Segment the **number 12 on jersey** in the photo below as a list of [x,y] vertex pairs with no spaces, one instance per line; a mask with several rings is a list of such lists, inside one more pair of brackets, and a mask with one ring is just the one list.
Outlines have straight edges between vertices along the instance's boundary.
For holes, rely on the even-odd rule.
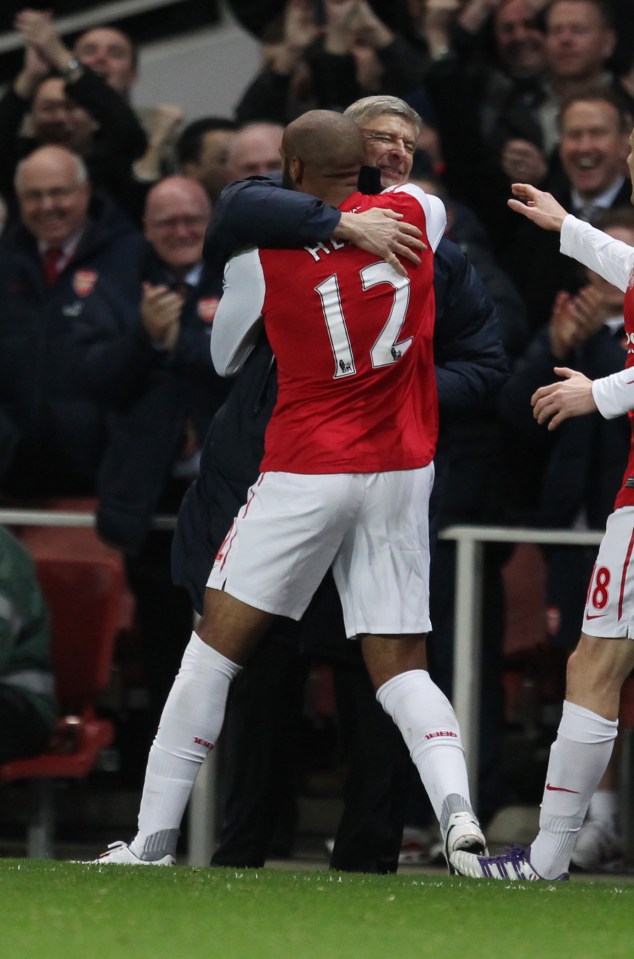
[[[388,318],[370,352],[372,367],[377,368],[396,363],[408,349],[413,341],[411,336],[400,342],[398,338],[406,318],[410,294],[409,278],[400,276],[385,260],[368,265],[359,271],[364,292],[380,283],[388,283],[393,289],[392,302]],[[324,317],[335,362],[334,379],[355,375],[357,370],[347,327],[342,307],[337,274],[333,274],[315,288],[320,297]]]

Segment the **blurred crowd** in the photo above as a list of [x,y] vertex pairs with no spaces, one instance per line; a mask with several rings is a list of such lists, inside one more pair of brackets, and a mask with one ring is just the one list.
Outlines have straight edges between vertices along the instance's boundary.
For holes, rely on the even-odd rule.
[[[634,220],[626,162],[634,113],[634,17],[626,0],[228,0],[235,18],[260,44],[261,64],[229,116],[215,116],[213,90],[209,90],[209,115],[189,117],[187,103],[134,108],[134,86],[143,64],[129,35],[104,23],[73,37],[61,37],[51,12],[24,8],[14,22],[25,46],[22,68],[0,97],[0,210],[4,221],[0,241],[0,503],[32,507],[76,496],[96,499],[99,536],[122,553],[135,605],[140,657],[153,729],[191,631],[192,607],[186,590],[171,583],[171,534],[151,528],[155,513],[175,514],[198,469],[202,442],[232,386],[214,373],[209,354],[209,335],[222,289],[223,252],[203,245],[223,188],[234,180],[280,171],[279,146],[284,125],[310,108],[343,110],[359,98],[383,94],[401,98],[419,113],[423,124],[413,150],[412,179],[444,200],[448,213],[447,236],[468,256],[494,305],[510,374],[496,397],[472,415],[443,415],[440,441],[447,472],[437,526],[465,523],[603,530],[626,463],[630,434],[625,420],[604,421],[598,414],[569,421],[553,434],[537,427],[531,415],[531,392],[553,378],[553,366],[570,366],[595,379],[624,367],[623,294],[558,253],[558,238],[508,211],[511,182],[528,182],[552,193],[569,211],[634,245]],[[504,600],[501,575],[509,550],[491,546],[486,552],[483,716],[487,732],[480,773],[480,818],[486,823],[511,796],[499,773],[504,727]],[[562,675],[565,655],[576,645],[592,553],[581,548],[551,547],[544,552],[548,597],[542,630],[548,663]],[[432,657],[442,689],[451,694],[453,546],[439,542],[432,570]],[[401,182],[406,143],[388,140],[379,161],[384,182]],[[615,801],[612,778],[599,807],[614,834]],[[409,824],[424,824],[426,815],[413,789]],[[288,794],[280,803],[282,845],[289,829]]]

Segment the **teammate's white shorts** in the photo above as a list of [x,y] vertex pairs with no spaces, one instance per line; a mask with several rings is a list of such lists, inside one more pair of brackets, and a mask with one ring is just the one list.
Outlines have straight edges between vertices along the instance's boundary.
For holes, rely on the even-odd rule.
[[625,638],[634,639],[634,507],[622,507],[608,517],[604,536],[601,542],[589,586],[583,618],[582,631],[589,636],[609,638]]
[[429,542],[428,509],[434,474],[433,463],[420,469],[380,473],[308,475],[280,472],[263,473],[249,491],[248,497],[218,553],[207,586],[219,589],[252,606],[274,614],[300,619],[326,572],[331,566],[342,604],[347,636],[362,634],[412,634],[429,632]]

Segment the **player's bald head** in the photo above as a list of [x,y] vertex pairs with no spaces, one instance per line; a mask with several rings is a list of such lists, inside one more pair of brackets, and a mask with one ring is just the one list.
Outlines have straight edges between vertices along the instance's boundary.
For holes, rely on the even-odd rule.
[[339,113],[326,110],[312,110],[304,114],[287,126],[283,135],[282,148],[285,155],[296,155],[301,157],[305,163],[323,171],[329,167],[335,167],[363,161],[363,141],[358,127],[355,122]]
[[[359,169],[363,162],[364,150],[363,139],[359,128],[355,122],[339,113],[325,110],[312,110],[302,115],[287,126],[283,135],[282,150],[286,186],[314,192],[318,183],[324,184],[316,195],[321,196],[329,184],[343,186],[349,193],[355,189]],[[311,185],[311,191],[307,186],[307,180]]]

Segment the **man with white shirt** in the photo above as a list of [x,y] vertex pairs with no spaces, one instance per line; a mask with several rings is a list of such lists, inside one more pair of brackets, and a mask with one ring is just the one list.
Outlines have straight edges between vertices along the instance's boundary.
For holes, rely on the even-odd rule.
[[[580,218],[591,222],[597,211],[627,204],[629,200],[629,187],[627,175],[628,136],[631,124],[630,114],[615,94],[609,90],[592,88],[572,95],[562,103],[559,120],[560,140],[558,147],[561,170],[551,176],[542,186],[555,197],[562,206]],[[536,329],[544,325],[550,315],[556,295],[561,289],[575,290],[578,285],[578,266],[560,253],[555,235],[541,231],[530,221],[520,221],[516,229],[514,242],[504,254],[504,260],[528,306],[530,324]]]
[[394,253],[383,260],[342,242],[326,242],[299,250],[253,250],[235,257],[227,267],[224,293],[212,331],[212,354],[217,371],[226,375],[238,370],[250,352],[261,326],[261,315],[278,364],[279,399],[268,428],[262,472],[219,551],[206,590],[204,612],[187,649],[150,754],[136,836],[131,845],[116,844],[99,863],[171,865],[183,812],[199,767],[219,736],[230,684],[277,614],[299,619],[331,565],[343,605],[347,636],[358,637],[379,701],[401,730],[441,825],[449,853],[458,848],[484,849],[484,838],[472,810],[459,728],[453,709],[427,673],[425,637],[430,628],[428,605],[428,511],[437,428],[437,406],[431,342],[434,321],[433,252],[446,225],[443,204],[408,184],[374,198],[354,193],[364,156],[362,134],[352,119],[327,111],[310,111],[288,126],[282,143],[285,183],[352,212],[377,206],[394,210],[421,230],[426,247],[419,264],[397,272]]
[[[500,857],[478,856],[458,850],[450,859],[459,875],[508,880],[567,880],[567,871],[590,800],[607,767],[617,734],[620,694],[623,683],[634,667],[634,571],[632,546],[634,542],[634,441],[633,437],[627,468],[601,543],[588,590],[580,640],[568,662],[566,696],[557,738],[551,749],[541,809],[539,834],[527,850],[516,846]],[[554,368],[561,381],[538,389],[532,398],[535,420],[553,430],[569,417],[598,411],[608,419],[634,411],[634,248],[569,214],[552,196],[525,184],[515,184],[509,206],[544,229],[561,232],[561,250],[625,292],[624,313],[627,354],[625,370],[594,380],[563,366]],[[634,185],[634,129],[630,135],[629,172]]]

